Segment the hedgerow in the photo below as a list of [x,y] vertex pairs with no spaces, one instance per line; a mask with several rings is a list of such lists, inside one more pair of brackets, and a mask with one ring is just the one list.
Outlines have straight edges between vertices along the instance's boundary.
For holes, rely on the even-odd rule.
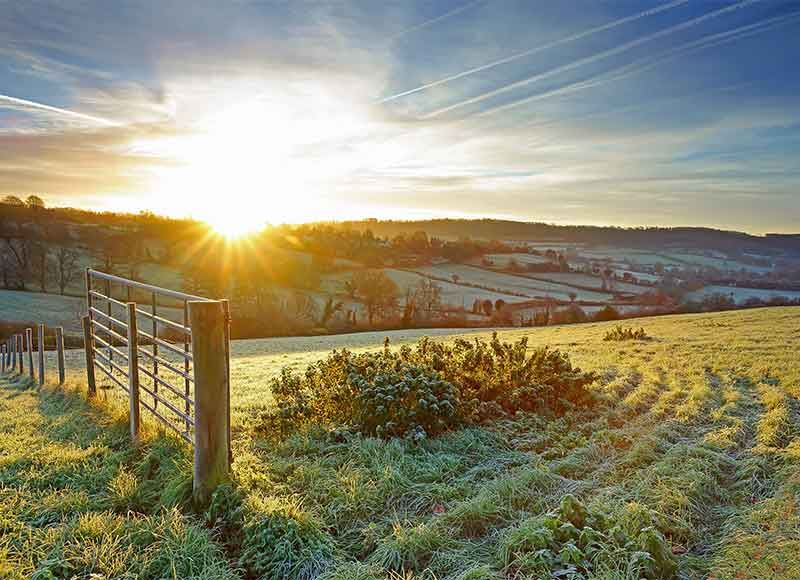
[[490,341],[477,340],[457,340],[451,344],[442,344],[423,338],[414,347],[404,346],[396,351],[391,351],[387,340],[382,351],[356,354],[347,350],[335,351],[325,359],[310,366],[302,376],[287,368],[270,385],[277,408],[264,416],[261,427],[266,432],[285,435],[304,426],[345,427],[367,435],[385,438],[402,437],[417,440],[436,435],[459,425],[471,424],[514,415],[519,412],[542,412],[557,414],[577,405],[589,405],[593,398],[587,387],[597,377],[572,365],[567,354],[547,348],[538,348],[528,355],[526,338],[514,343],[501,342],[495,333]]

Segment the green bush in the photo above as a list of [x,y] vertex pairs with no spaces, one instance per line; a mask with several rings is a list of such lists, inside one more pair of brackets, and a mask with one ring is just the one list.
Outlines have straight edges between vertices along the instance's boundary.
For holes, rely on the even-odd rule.
[[317,577],[330,566],[333,556],[333,546],[330,536],[322,530],[320,524],[314,516],[293,504],[273,499],[263,499],[252,496],[246,508],[245,524],[242,531],[243,539],[241,548],[240,563],[252,576],[267,580],[276,579],[305,580]]
[[280,432],[285,434],[304,424],[314,424],[329,427],[347,426],[364,434],[386,438],[397,437],[421,438],[440,433],[457,422],[457,390],[452,384],[441,379],[439,374],[424,367],[406,362],[386,349],[379,353],[354,354],[346,350],[333,352],[328,358],[312,365],[302,377],[285,368],[270,386],[277,405],[277,411],[268,417],[268,421]]
[[277,408],[262,418],[263,431],[285,435],[303,426],[314,425],[337,428],[344,426],[364,434],[386,438],[403,437],[418,439],[434,435],[461,424],[475,423],[523,412],[561,412],[575,405],[589,405],[592,399],[588,386],[596,376],[573,367],[567,355],[557,350],[539,348],[528,354],[526,339],[513,343],[502,343],[495,334],[489,342],[458,340],[451,344],[437,343],[424,338],[414,347],[404,346],[394,353],[387,346],[379,352],[354,354],[346,350],[334,352],[325,359],[309,367],[303,376],[285,368],[279,377],[272,381],[271,389]]
[[616,341],[639,340],[647,340],[650,338],[642,327],[636,329],[619,326],[615,326],[612,330],[605,332],[604,341]]
[[500,341],[495,332],[489,342],[478,339],[471,341],[460,339],[449,344],[434,342],[425,337],[413,348],[406,346],[400,348],[399,357],[411,361],[441,373],[442,377],[457,386],[461,405],[460,414],[467,422],[476,422],[515,414],[520,411],[534,412],[549,411],[559,413],[572,406],[591,404],[592,398],[587,386],[597,378],[572,365],[567,354],[547,347],[538,348],[528,354],[527,339],[523,338],[513,343]]

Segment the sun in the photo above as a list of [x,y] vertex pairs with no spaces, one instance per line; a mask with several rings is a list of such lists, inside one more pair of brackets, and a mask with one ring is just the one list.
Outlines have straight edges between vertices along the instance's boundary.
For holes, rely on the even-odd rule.
[[293,128],[262,107],[242,106],[221,113],[198,126],[193,134],[162,144],[160,153],[176,162],[154,174],[154,206],[165,208],[165,213],[187,214],[210,225],[215,232],[227,238],[241,238],[258,231],[266,225],[293,221],[303,217],[309,205],[303,182],[309,170],[293,162],[290,152],[283,150]]
[[245,212],[234,215],[224,213],[206,220],[209,225],[214,232],[219,235],[230,240],[238,240],[247,237],[256,233],[263,229],[266,225],[266,221],[259,219],[259,216],[250,216]]

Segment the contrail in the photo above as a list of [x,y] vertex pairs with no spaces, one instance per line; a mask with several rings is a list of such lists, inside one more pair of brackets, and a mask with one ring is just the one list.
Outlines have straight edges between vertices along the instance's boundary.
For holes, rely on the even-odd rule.
[[645,110],[656,105],[660,106],[665,104],[687,100],[701,94],[714,93],[732,91],[747,86],[754,85],[752,81],[738,83],[706,89],[663,99],[649,101],[645,103],[625,106],[615,109],[595,111],[575,116],[552,119],[541,122],[533,122],[522,125],[521,128],[526,129],[533,129],[553,126],[564,122],[581,121],[586,119],[607,117],[630,112]]
[[575,92],[600,85],[618,81],[631,75],[640,73],[656,65],[661,62],[683,54],[724,44],[757,34],[800,18],[800,11],[774,17],[704,37],[673,48],[651,57],[643,58],[587,80],[578,82],[553,90],[527,97],[480,112],[473,116],[479,118],[514,108],[529,103],[564,94]]
[[445,19],[460,13],[485,0],[472,0],[472,1],[436,17],[403,30],[390,37],[389,41],[391,42],[402,36],[428,27]]
[[119,124],[104,118],[94,116],[56,107],[36,102],[0,94],[0,107],[5,103],[20,106],[26,108],[40,110],[54,113],[70,117],[77,118],[108,126],[118,126]]
[[448,106],[433,111],[422,117],[424,119],[432,118],[467,105],[477,103],[493,97],[559,74],[624,52],[651,41],[697,25],[707,20],[763,0],[744,0],[738,3],[721,8],[643,37],[630,41],[618,46],[538,74]]
[[611,29],[642,18],[648,17],[681,5],[686,3],[690,0],[675,0],[666,4],[586,30],[552,42],[505,57],[429,83],[380,99],[381,104],[387,102],[434,87],[498,66],[509,63],[548,49],[584,38],[591,35]]

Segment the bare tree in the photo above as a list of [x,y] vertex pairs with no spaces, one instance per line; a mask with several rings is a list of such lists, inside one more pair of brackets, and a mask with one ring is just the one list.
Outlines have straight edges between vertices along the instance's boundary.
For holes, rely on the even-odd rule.
[[326,327],[335,314],[343,309],[343,303],[339,301],[335,301],[332,297],[328,297],[324,305],[320,319],[320,324],[322,327]]
[[79,273],[79,268],[78,263],[79,257],[79,253],[72,249],[62,246],[55,252],[56,280],[61,296],[65,293],[66,289],[77,277]]
[[392,279],[381,270],[365,270],[357,272],[353,275],[353,283],[366,308],[369,324],[372,325],[376,316],[384,317],[392,313],[397,305],[397,286]]
[[23,290],[27,290],[27,280],[30,274],[31,256],[31,242],[25,238],[20,237],[4,236],[1,241],[7,250],[8,274],[9,280],[14,280],[18,289]]
[[47,292],[47,281],[52,271],[49,255],[49,249],[46,243],[41,241],[36,241],[31,243],[30,250],[30,268],[32,277],[38,284],[41,292]]
[[414,301],[416,305],[416,315],[426,321],[430,320],[435,312],[441,310],[441,298],[442,290],[441,286],[431,279],[422,278],[414,289]]

